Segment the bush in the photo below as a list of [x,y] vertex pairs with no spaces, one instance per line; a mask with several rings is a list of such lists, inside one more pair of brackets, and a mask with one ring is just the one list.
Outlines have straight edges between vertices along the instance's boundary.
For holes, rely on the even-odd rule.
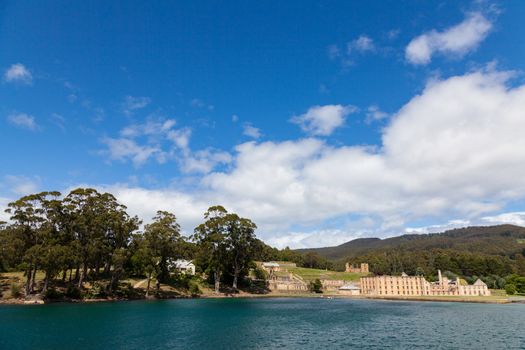
[[507,283],[505,287],[505,292],[509,295],[514,295],[516,292],[516,286],[513,284]]
[[65,295],[67,297],[73,299],[80,299],[82,298],[82,294],[80,289],[76,286],[72,285],[69,285],[66,290]]
[[198,283],[195,281],[190,281],[189,284],[189,291],[191,295],[195,297],[196,296],[198,296],[203,293],[202,292],[199,287]]
[[311,281],[309,287],[310,291],[313,292],[318,293],[322,293],[322,284],[320,280],[319,279],[315,279],[315,281]]
[[10,289],[11,287],[11,297],[14,298],[18,298],[22,296],[20,285],[16,284],[17,283],[12,283]]
[[257,267],[254,270],[254,274],[256,279],[262,280],[266,280],[267,278],[267,272],[261,268]]
[[58,299],[62,298],[63,294],[55,289],[56,288],[50,288],[45,292],[44,297],[46,299]]
[[91,299],[96,298],[105,298],[107,295],[106,291],[106,287],[102,284],[98,282],[94,282],[91,289],[89,291],[87,297]]

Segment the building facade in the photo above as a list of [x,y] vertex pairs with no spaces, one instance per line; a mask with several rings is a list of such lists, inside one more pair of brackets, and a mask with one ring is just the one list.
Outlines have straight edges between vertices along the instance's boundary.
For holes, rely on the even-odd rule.
[[359,265],[347,263],[345,265],[345,272],[352,273],[359,273],[368,274],[369,272],[369,268],[368,263],[362,263]]
[[438,281],[434,282],[429,282],[425,280],[423,276],[409,276],[403,273],[401,276],[387,276],[361,277],[360,282],[361,295],[380,296],[490,296],[490,291],[485,283],[479,279],[472,285],[467,284],[458,278],[452,281],[447,278],[442,276],[441,271],[438,270]]

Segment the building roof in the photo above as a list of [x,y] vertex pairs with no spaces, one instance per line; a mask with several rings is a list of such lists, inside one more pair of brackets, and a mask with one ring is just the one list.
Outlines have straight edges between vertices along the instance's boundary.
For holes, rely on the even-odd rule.
[[280,265],[278,263],[274,262],[264,262],[261,264],[265,267],[279,267]]
[[478,278],[474,283],[473,285],[480,286],[486,286],[486,284]]
[[182,269],[185,268],[195,267],[195,265],[190,261],[182,259],[178,259],[173,262],[173,266],[176,268]]
[[354,284],[346,284],[342,286],[338,289],[341,290],[360,290],[360,288]]

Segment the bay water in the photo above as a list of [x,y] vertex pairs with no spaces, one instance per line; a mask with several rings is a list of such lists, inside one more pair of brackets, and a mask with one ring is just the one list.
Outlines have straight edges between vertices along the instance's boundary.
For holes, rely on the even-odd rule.
[[0,306],[0,349],[344,349],[525,349],[525,304],[488,304],[433,302],[403,302],[348,299],[294,298],[263,298],[259,299],[204,299],[89,303],[79,304],[55,304],[28,306]]

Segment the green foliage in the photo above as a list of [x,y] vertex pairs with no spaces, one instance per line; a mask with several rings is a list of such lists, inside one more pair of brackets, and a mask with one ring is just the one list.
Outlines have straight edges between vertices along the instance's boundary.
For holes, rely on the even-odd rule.
[[311,281],[309,285],[309,289],[311,292],[318,293],[322,293],[322,284],[320,280],[321,279],[316,279],[312,281]]
[[264,269],[257,267],[255,267],[253,271],[254,271],[255,278],[261,280],[267,280],[268,276],[268,274]]
[[506,282],[508,286],[510,284],[515,286],[516,293],[523,294],[525,294],[525,277],[522,277],[514,274],[507,277]]
[[44,298],[49,300],[53,300],[60,299],[63,297],[63,293],[60,292],[54,288],[48,288],[44,294]]
[[195,297],[196,296],[198,296],[202,294],[202,292],[200,289],[199,285],[196,281],[192,280],[189,283],[189,287],[188,289],[191,295]]
[[82,294],[81,289],[74,285],[68,285],[67,290],[66,288],[65,296],[71,299],[80,299],[82,298]]
[[12,298],[20,298],[22,295],[22,293],[20,285],[16,283],[12,283],[10,287],[10,293]]
[[509,295],[514,295],[516,292],[516,286],[514,284],[508,283],[505,287],[505,292]]

